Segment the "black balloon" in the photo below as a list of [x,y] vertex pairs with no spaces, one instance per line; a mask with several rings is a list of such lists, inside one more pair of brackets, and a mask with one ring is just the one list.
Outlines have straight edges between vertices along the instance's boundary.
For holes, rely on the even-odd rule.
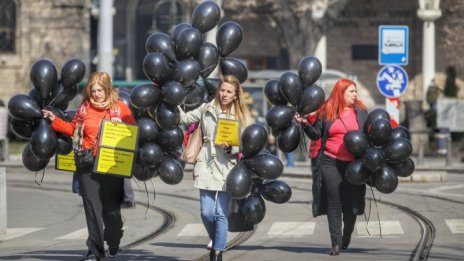
[[290,126],[292,122],[294,114],[295,114],[295,109],[289,106],[288,106],[278,105],[280,106],[275,106],[273,107],[267,112],[266,117],[266,121],[269,126],[273,129],[277,130],[281,130],[286,128]]
[[325,94],[324,90],[320,87],[316,85],[313,85],[303,88],[302,95],[298,105],[298,112],[302,115],[306,115],[315,111],[318,110],[325,100]]
[[146,76],[151,80],[158,85],[160,85],[170,79],[171,73],[171,69],[168,62],[166,58],[163,54],[158,52],[153,52],[155,53],[150,53],[145,56],[143,62],[143,70]]
[[268,181],[263,183],[260,188],[260,192],[264,199],[265,199],[274,203],[281,204],[285,203],[290,199],[292,195],[292,191],[289,185],[284,182],[280,180],[275,180],[271,181]]
[[251,158],[245,160],[245,165],[259,177],[263,179],[276,179],[282,175],[283,169],[283,165],[279,158],[272,154],[258,154]]
[[159,128],[157,124],[152,120],[150,118],[142,117],[137,120],[138,130],[139,140],[139,144],[143,144],[155,140],[157,135],[159,131]]
[[57,138],[55,132],[52,130],[50,125],[46,119],[41,119],[37,127],[32,134],[30,142],[31,146],[31,150],[37,158],[44,160],[49,159],[56,153],[57,145]]
[[145,182],[156,176],[157,170],[156,168],[150,168],[147,166],[142,165],[141,163],[136,160],[133,167],[132,174],[136,179],[140,181]]
[[191,85],[196,81],[200,74],[201,68],[199,64],[196,60],[192,59],[187,59],[181,61],[177,63],[173,74],[173,79],[176,81],[181,82],[182,85],[187,87]]
[[295,73],[290,72],[286,72],[280,77],[279,82],[279,88],[280,92],[286,99],[289,102],[294,106],[296,107],[298,104],[302,96],[302,92],[303,90],[300,79],[299,78]]
[[22,155],[22,160],[24,167],[30,171],[32,171],[36,172],[41,170],[45,168],[48,164],[50,160],[46,159],[42,160],[38,158],[32,153],[30,144],[27,144],[23,150]]
[[303,58],[300,62],[298,66],[298,74],[300,78],[303,85],[304,86],[308,86],[313,84],[318,80],[321,75],[322,71],[322,64],[316,57],[310,56],[307,57]]
[[266,208],[265,203],[259,192],[257,193],[252,193],[251,195],[244,199],[243,205],[242,208],[245,220],[253,224],[257,224],[262,221],[264,217],[266,212]]
[[221,72],[223,76],[232,75],[234,76],[242,83],[246,80],[248,76],[248,72],[246,67],[245,64],[238,59],[236,58],[227,57],[227,58],[222,59],[221,64]]
[[391,139],[404,138],[408,140],[410,140],[410,134],[408,129],[402,126],[400,126],[393,128],[392,131]]
[[226,190],[232,198],[239,199],[246,197],[251,191],[252,187],[252,178],[251,180],[252,173],[248,170],[243,161],[242,161],[231,170],[228,175],[226,181]]
[[243,212],[243,207],[242,207],[245,200],[245,199],[238,200],[234,199],[229,200],[228,218],[227,216],[228,222],[228,231],[231,232],[243,232],[250,231],[254,229],[254,224],[251,223],[246,221]]
[[172,33],[172,39],[176,44],[179,40],[179,38],[182,32],[187,29],[192,27],[191,24],[185,23],[180,23],[174,27],[174,29]]
[[71,122],[73,119],[76,113],[76,110],[68,110],[70,111],[66,111],[65,114],[65,118],[64,120],[68,122]]
[[168,157],[164,157],[158,168],[158,174],[162,181],[166,183],[166,184],[173,185],[177,184],[181,182],[183,178],[183,171],[182,167],[177,161],[173,159]]
[[384,153],[386,161],[390,163],[398,163],[404,161],[411,155],[412,151],[412,146],[410,142],[406,139],[404,138],[398,138],[393,140],[382,149]]
[[217,3],[213,1],[205,1],[196,6],[192,14],[192,26],[199,29],[203,33],[207,32],[213,28],[218,24],[221,14],[221,10]]
[[57,146],[56,153],[62,155],[66,155],[70,153],[73,149],[72,139],[68,136],[59,134],[58,136],[57,134]]
[[67,87],[63,87],[65,86],[61,84],[57,85],[53,91],[53,97],[54,95],[53,101],[53,105],[55,106],[67,104],[74,99],[74,98],[77,94],[78,90],[78,85],[72,85]]
[[368,136],[369,140],[374,146],[378,146],[379,147],[388,144],[391,138],[392,130],[390,123],[390,122],[385,119],[380,118],[372,122],[368,128]]
[[376,148],[371,148],[367,149],[363,157],[363,166],[370,170],[370,171],[375,172],[379,170],[384,166],[385,158],[381,150]]
[[140,161],[142,164],[151,168],[154,168],[158,166],[163,158],[163,152],[161,148],[161,147],[154,143],[145,143],[139,150],[139,155]]
[[364,169],[363,163],[361,159],[357,159],[350,163],[347,167],[345,173],[345,177],[348,182],[354,185],[360,185],[367,181],[371,175],[371,171],[370,173],[365,167]]
[[53,114],[61,119],[66,120],[66,114],[61,110],[55,107],[56,108],[51,108],[50,110]]
[[122,101],[125,105],[129,107],[131,105],[130,94],[130,93],[123,91],[118,91],[118,96],[120,101]]
[[184,87],[182,86],[180,82],[175,81],[171,81],[164,84],[163,85],[161,89],[163,100],[164,101],[172,105],[176,106],[181,104],[185,101],[186,97],[186,91]]
[[262,125],[256,124],[252,124],[246,128],[243,132],[241,136],[242,152],[244,157],[247,158],[251,157],[257,154],[260,150],[264,148],[266,144],[268,135],[266,129]]
[[40,93],[40,97],[44,100],[50,97],[52,91],[55,87],[57,83],[58,76],[57,75],[57,71],[55,65],[51,61],[43,59],[44,60],[39,60],[35,62],[32,66],[30,73],[30,77],[32,84],[33,82],[34,87],[38,89]]
[[389,163],[390,167],[394,170],[397,176],[402,177],[408,177],[413,174],[413,173],[415,169],[415,165],[414,161],[410,158],[408,158],[408,159],[402,162],[396,163]]
[[286,105],[287,101],[284,96],[280,93],[279,86],[279,81],[275,79],[272,79],[267,82],[265,86],[264,91],[265,95],[269,102],[273,104],[274,105]]
[[224,57],[228,55],[238,48],[243,38],[243,31],[240,25],[233,21],[229,21],[222,24],[219,28],[216,35],[216,42],[221,56]]
[[347,150],[351,153],[357,158],[358,158],[362,157],[365,152],[369,147],[368,137],[361,131],[357,130],[353,131],[350,131],[345,134],[344,139],[344,144]]
[[179,125],[180,121],[180,113],[179,109],[175,106],[171,105],[167,103],[162,102],[155,108],[157,109],[153,110],[153,106],[149,108],[149,112],[151,117],[155,120],[158,125],[158,126],[164,130],[170,130],[175,128]]
[[284,152],[288,153],[294,151],[298,146],[300,141],[301,133],[301,127],[295,124],[291,124],[290,126],[283,130],[279,132],[278,136],[277,137],[277,144],[279,149]]
[[153,106],[152,106],[148,109],[139,109],[134,106],[131,104],[129,107],[132,113],[133,117],[137,120],[144,117],[150,117],[149,110],[149,109],[153,107],[153,109],[156,108],[157,104]]
[[66,88],[70,88],[75,86],[84,78],[86,70],[85,65],[80,59],[71,59],[66,62],[63,66],[62,70],[61,71],[61,84]]
[[21,121],[19,120],[11,119],[11,129],[13,133],[22,138],[29,139],[30,139],[34,130],[38,124],[40,120]]
[[204,100],[205,95],[205,91],[204,88],[199,85],[195,83],[193,83],[189,91],[186,95],[186,98],[183,104],[184,105],[190,108],[192,107],[196,107],[202,104]]
[[19,94],[14,96],[9,100],[8,104],[8,108],[9,114],[12,118],[23,121],[32,120],[39,119],[37,118],[42,118],[43,114],[42,113],[41,108],[37,102],[29,96],[23,94]]
[[169,151],[174,150],[178,148],[182,145],[183,139],[183,131],[179,128],[174,128],[176,129],[168,130],[161,130],[159,131],[157,136],[156,137],[155,142],[162,147],[163,151]]
[[161,92],[160,88],[157,87],[152,84],[141,84],[136,86],[135,86],[133,90],[131,91],[130,98],[132,105],[133,105],[137,108],[141,109],[145,109],[156,104],[159,100],[161,96]]
[[205,86],[207,90],[208,95],[210,99],[207,99],[210,101],[215,98],[217,91],[218,90],[221,83],[221,80],[216,78],[208,78],[203,80]]
[[375,173],[374,177],[373,178],[375,187],[379,192],[387,194],[391,193],[395,191],[398,185],[398,179],[393,169],[387,165],[385,165],[379,172]]
[[186,59],[190,57],[197,58],[199,54],[203,41],[203,37],[201,32],[196,28],[191,27],[186,29],[182,31],[178,37],[175,42],[175,49],[177,60],[181,60]]
[[174,44],[172,40],[169,35],[159,32],[158,32],[151,34],[147,39],[145,45],[147,53],[158,52],[163,54],[171,61],[176,61],[175,51]]
[[371,112],[368,115],[368,117],[365,124],[365,131],[367,132],[368,129],[373,122],[378,119],[384,119],[390,122],[390,118],[389,114],[386,110],[378,108],[376,109],[375,109]]
[[198,62],[201,68],[201,76],[204,78],[208,77],[214,70],[216,67],[219,61],[219,54],[218,50],[216,46],[208,42],[206,42],[201,46],[198,58]]

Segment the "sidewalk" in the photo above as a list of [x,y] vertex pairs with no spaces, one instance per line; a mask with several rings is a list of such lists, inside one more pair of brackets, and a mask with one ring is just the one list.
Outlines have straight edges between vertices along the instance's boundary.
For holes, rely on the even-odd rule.
[[[409,178],[400,178],[400,182],[442,182],[446,181],[447,173],[464,173],[464,163],[458,158],[453,158],[449,165],[446,165],[446,160],[444,156],[430,157],[424,157],[422,164],[417,164],[418,160],[417,156],[413,156],[412,158],[416,165],[414,173]],[[283,172],[283,176],[305,178],[311,178],[310,161],[303,162],[297,161],[296,163],[296,167],[291,168],[285,167]],[[13,168],[24,168],[21,159],[21,155],[10,155],[9,160],[7,161],[0,162],[0,167]],[[47,168],[55,168],[55,160],[52,158]],[[192,165],[187,164],[185,171],[190,173],[192,170]]]

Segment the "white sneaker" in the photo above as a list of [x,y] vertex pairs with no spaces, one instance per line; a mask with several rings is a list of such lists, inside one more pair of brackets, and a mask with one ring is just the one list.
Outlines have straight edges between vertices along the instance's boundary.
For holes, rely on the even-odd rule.
[[212,240],[208,243],[207,248],[207,250],[212,250]]

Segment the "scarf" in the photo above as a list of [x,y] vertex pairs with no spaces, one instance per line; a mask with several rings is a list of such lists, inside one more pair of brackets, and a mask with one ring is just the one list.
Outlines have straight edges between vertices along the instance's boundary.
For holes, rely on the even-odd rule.
[[[106,102],[99,103],[92,101],[86,101],[80,104],[77,110],[76,115],[76,125],[74,130],[73,139],[73,147],[75,151],[79,151],[83,149],[82,147],[84,132],[83,134],[84,126],[84,118],[88,111],[90,106],[101,109],[105,109],[108,103]],[[111,108],[106,110],[106,111],[110,113],[110,121],[117,123],[122,122],[121,117],[121,112],[120,107],[116,105]],[[98,137],[97,137],[91,149],[93,149],[98,141]],[[100,121],[100,125],[106,115],[106,113]]]

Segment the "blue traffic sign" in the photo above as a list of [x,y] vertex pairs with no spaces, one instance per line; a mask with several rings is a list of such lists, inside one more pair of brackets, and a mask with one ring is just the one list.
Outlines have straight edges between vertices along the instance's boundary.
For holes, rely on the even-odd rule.
[[379,26],[379,55],[378,61],[380,65],[396,64],[401,65],[408,65],[408,37],[409,31],[408,26],[385,26],[381,25],[383,26]]
[[377,75],[377,86],[379,90],[385,97],[389,98],[398,97],[402,95],[406,89],[408,84],[408,76],[405,70],[401,66],[393,65],[387,65],[380,69]]

